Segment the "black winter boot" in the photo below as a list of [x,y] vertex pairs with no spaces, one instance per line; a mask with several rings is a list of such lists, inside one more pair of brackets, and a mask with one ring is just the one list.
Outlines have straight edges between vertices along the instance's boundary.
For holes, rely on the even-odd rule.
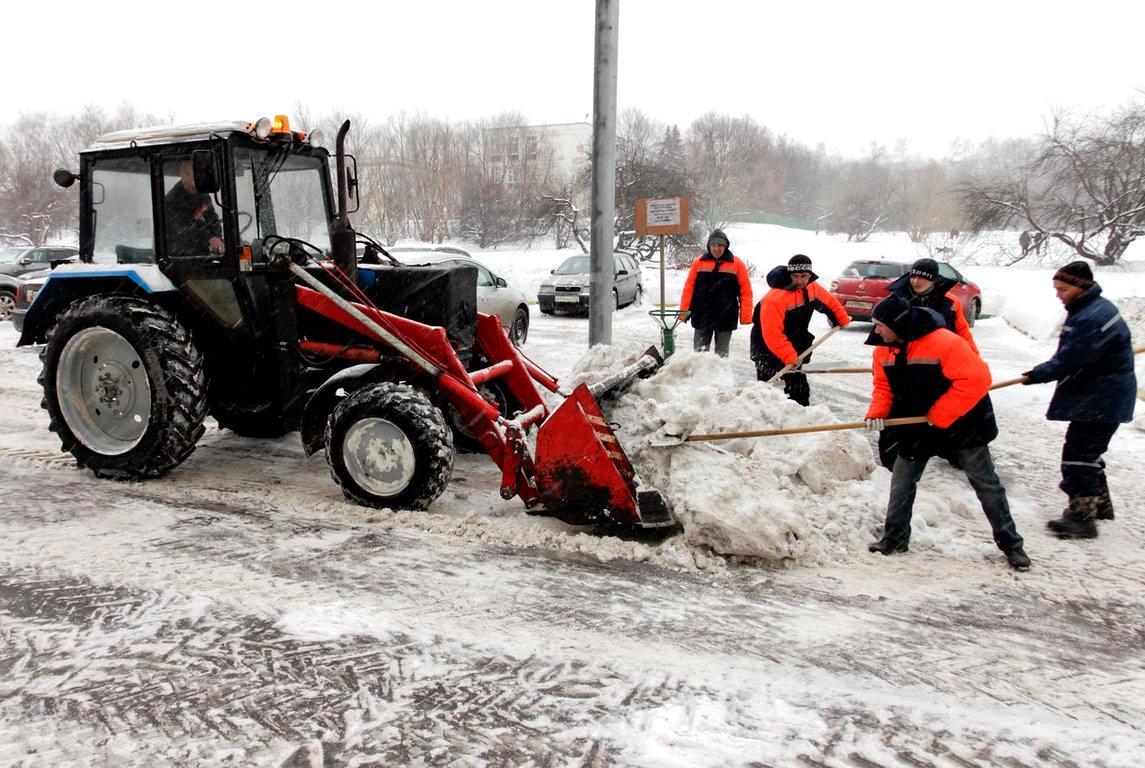
[[1109,491],[1108,486],[1104,486],[1097,497],[1095,519],[1100,520],[1111,520],[1115,519],[1114,511]]
[[1031,562],[1021,546],[1005,552],[1008,563],[1011,567],[1018,571],[1028,571],[1031,566]]
[[1095,518],[1097,507],[1098,496],[1074,497],[1070,499],[1070,505],[1065,516],[1061,519],[1048,521],[1047,527],[1061,539],[1084,538],[1096,538],[1098,534]]
[[909,548],[907,540],[900,541],[896,544],[889,541],[884,537],[877,541],[873,542],[868,545],[868,550],[873,553],[877,552],[887,556],[896,552],[907,552]]

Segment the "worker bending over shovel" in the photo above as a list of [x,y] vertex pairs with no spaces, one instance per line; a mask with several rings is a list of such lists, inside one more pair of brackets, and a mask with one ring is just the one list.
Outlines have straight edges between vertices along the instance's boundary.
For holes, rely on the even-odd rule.
[[[988,367],[964,339],[945,328],[942,317],[931,309],[911,306],[903,297],[892,294],[873,308],[875,332],[867,343],[877,345],[873,355],[873,397],[866,416],[868,431],[880,431],[879,448],[881,462],[893,472],[883,538],[869,545],[869,550],[887,555],[907,551],[911,530],[911,518],[918,482],[931,456],[943,457],[965,472],[993,529],[993,539],[1012,567],[1023,572],[1031,566],[1010,512],[1005,491],[993,464],[987,444],[999,434],[988,392],[992,381]],[[884,427],[884,419],[926,415],[926,424]]]
[[[824,312],[831,326],[847,326],[852,320],[837,299],[817,283],[818,276],[813,272],[811,258],[797,253],[787,264],[774,267],[767,276],[769,291],[754,309],[750,354],[756,366],[758,381],[768,381],[786,367],[811,361],[808,353],[801,362],[800,357],[809,350],[815,338],[808,329],[813,311]],[[806,375],[797,369],[782,375],[787,396],[802,406],[809,406],[810,388]]]

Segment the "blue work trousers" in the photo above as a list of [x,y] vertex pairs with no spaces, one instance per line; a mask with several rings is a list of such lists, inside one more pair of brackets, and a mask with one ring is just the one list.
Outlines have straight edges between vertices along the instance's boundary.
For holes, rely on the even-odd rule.
[[[954,451],[951,463],[964,471],[980,502],[992,529],[995,543],[1004,553],[1023,546],[1023,539],[1018,533],[1010,512],[1004,487],[999,479],[987,445]],[[909,541],[911,530],[910,523],[918,484],[929,458],[907,459],[900,454],[896,459],[892,472],[891,487],[883,538],[895,546]]]

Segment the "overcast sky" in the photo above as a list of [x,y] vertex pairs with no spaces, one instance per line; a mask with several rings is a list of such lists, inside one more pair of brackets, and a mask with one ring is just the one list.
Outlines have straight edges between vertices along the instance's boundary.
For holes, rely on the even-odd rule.
[[[841,2],[733,0],[620,0],[619,107],[634,107],[683,129],[705,111],[751,116],[774,131],[850,155],[862,153],[873,140],[892,148],[903,138],[914,153],[943,157],[953,140],[1033,135],[1053,109],[1102,110],[1124,103],[1145,85],[1139,38],[1145,28],[1145,4],[1128,0],[903,2],[884,0]],[[517,109],[532,123],[591,120],[594,0],[491,0],[487,2],[420,0],[366,4],[307,2],[190,2],[171,4],[129,0],[113,4],[23,0],[5,9],[0,125],[31,111],[71,114],[92,103],[112,112],[122,101],[182,123],[293,112],[299,102],[315,113],[357,113],[378,121],[399,110],[464,120]]]

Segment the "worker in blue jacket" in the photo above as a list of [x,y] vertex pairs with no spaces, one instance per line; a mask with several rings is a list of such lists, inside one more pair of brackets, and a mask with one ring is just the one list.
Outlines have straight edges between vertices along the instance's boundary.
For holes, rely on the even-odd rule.
[[1114,304],[1103,298],[1088,263],[1076,260],[1060,268],[1053,277],[1054,288],[1067,313],[1055,356],[1024,374],[1027,384],[1057,381],[1057,386],[1047,413],[1048,420],[1069,421],[1062,453],[1060,488],[1069,496],[1069,505],[1061,519],[1050,520],[1048,527],[1061,538],[1093,538],[1097,536],[1096,520],[1114,519],[1114,515],[1102,457],[1119,425],[1132,420],[1136,393],[1133,351],[1129,328]]

